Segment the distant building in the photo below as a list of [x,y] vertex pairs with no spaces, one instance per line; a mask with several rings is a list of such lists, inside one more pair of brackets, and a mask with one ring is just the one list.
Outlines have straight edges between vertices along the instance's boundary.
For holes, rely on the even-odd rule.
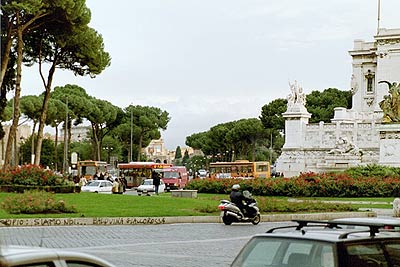
[[163,139],[160,139],[156,140],[152,140],[148,146],[146,148],[142,149],[142,153],[144,153],[150,162],[151,161],[163,163],[171,163],[172,161],[169,152],[166,148]]
[[[89,136],[91,132],[91,127],[89,126],[73,126],[71,129],[71,142],[78,142],[86,140],[90,138]],[[64,138],[64,128],[60,129],[60,135],[58,139],[59,142],[63,142]]]
[[[11,162],[12,160],[12,165],[16,165],[20,163],[19,160],[19,150],[21,143],[28,139],[30,137],[31,133],[31,127],[28,125],[25,124],[18,126],[16,134],[16,142],[14,146],[13,147],[13,152]],[[7,144],[9,131],[11,125],[3,125],[4,130],[6,134],[5,134],[4,138],[0,140],[0,166],[3,166],[4,162]]]
[[[175,158],[175,150],[169,150],[165,147],[164,140],[161,138],[162,139],[152,140],[148,146],[141,151],[143,152],[150,161],[158,162],[165,163],[163,162],[169,163],[173,163],[173,162]],[[196,154],[196,152],[193,148],[189,147],[181,147],[182,158],[187,150],[190,157]]]

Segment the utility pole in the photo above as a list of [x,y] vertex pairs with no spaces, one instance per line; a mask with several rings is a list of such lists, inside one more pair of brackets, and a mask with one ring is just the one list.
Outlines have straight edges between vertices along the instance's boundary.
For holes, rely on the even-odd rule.
[[273,151],[272,142],[273,138],[272,140],[273,136],[271,131],[270,142],[270,165],[272,162],[272,153]]
[[380,0],[378,0],[378,7],[377,22],[377,35],[379,35],[380,21],[380,5],[381,7],[380,2]]
[[130,162],[132,162],[132,154],[133,150],[132,152],[133,138],[133,117],[132,104],[131,107],[131,113],[130,128]]
[[66,114],[64,126],[64,149],[63,166],[63,174],[68,173],[68,136],[67,132],[68,128],[68,98],[66,98]]

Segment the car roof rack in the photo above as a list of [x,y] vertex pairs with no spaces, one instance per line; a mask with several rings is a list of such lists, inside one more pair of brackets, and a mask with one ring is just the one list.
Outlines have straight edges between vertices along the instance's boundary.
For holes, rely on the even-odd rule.
[[[328,222],[329,221],[317,220],[304,220],[298,219],[300,220],[292,220],[293,222],[297,222],[298,224],[299,225],[294,225],[277,227],[269,229],[266,233],[271,233],[275,231],[276,230],[284,229],[295,228],[295,230],[300,230],[305,227],[326,227]],[[310,225],[310,223],[313,223],[313,225]]]
[[302,230],[303,234],[305,233],[303,227],[324,227],[332,229],[336,228],[338,229],[342,229],[341,225],[356,226],[364,226],[369,228],[369,230],[348,231],[338,236],[339,239],[344,239],[348,237],[348,235],[356,233],[364,233],[369,232],[371,236],[376,236],[376,233],[380,233],[380,229],[384,231],[384,227],[389,225],[392,226],[400,226],[400,222],[398,223],[391,223],[393,224],[376,221],[378,222],[372,221],[368,222],[364,221],[356,222],[358,221],[347,221],[344,219],[339,221],[331,220],[309,220],[297,219],[292,221],[297,223],[297,225],[285,226],[273,228],[269,229],[266,233],[272,233],[276,230],[283,229],[295,228],[295,230]]

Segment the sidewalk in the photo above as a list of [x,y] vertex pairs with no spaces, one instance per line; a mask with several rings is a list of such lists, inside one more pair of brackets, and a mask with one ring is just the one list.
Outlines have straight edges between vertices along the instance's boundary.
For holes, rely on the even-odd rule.
[[[112,217],[90,218],[81,217],[75,218],[46,218],[24,219],[0,219],[0,227],[32,227],[37,226],[41,227],[48,226],[70,226],[107,225],[155,225],[162,224],[185,223],[222,223],[221,216],[183,216],[181,217]],[[373,211],[349,212],[315,213],[280,214],[269,214],[261,215],[261,222],[270,222],[289,221],[297,219],[322,220],[326,220],[338,218],[351,217],[370,217],[391,216],[387,210],[375,210]]]

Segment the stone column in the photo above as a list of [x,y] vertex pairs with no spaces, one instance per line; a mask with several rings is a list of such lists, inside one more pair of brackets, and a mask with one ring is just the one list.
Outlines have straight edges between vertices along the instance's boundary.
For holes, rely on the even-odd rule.
[[311,118],[311,114],[306,110],[305,106],[299,103],[295,103],[293,106],[289,107],[287,111],[281,115],[285,118],[285,143],[283,148],[302,148],[305,142],[306,126]]

